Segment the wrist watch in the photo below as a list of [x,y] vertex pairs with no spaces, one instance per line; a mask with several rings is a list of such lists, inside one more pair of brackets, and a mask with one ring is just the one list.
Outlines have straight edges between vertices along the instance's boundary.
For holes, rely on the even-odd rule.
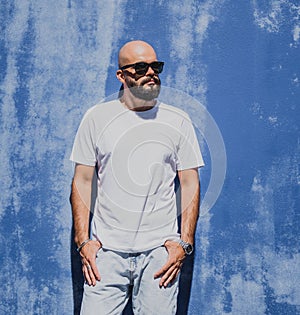
[[191,255],[193,253],[194,249],[193,245],[184,241],[181,239],[180,238],[179,243],[182,247],[184,250],[186,254],[187,255]]

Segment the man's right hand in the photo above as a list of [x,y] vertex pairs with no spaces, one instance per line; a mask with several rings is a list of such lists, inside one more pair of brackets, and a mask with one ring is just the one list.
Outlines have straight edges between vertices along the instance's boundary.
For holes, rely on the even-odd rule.
[[82,258],[82,269],[85,280],[88,285],[92,285],[94,286],[96,285],[96,281],[100,281],[101,279],[96,263],[96,257],[97,253],[102,246],[102,245],[99,241],[91,240],[81,249],[80,254]]

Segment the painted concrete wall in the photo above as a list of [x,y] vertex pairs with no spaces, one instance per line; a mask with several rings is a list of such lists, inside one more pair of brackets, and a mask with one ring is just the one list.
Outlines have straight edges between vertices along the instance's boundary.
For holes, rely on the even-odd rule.
[[[300,43],[300,5],[298,1],[272,0],[258,0],[140,1],[110,0],[12,1],[5,0],[0,3],[1,30],[0,35],[0,131],[0,238],[1,242],[0,269],[0,314],[72,314],[74,306],[71,267],[71,214],[68,200],[73,167],[68,159],[76,130],[84,112],[99,101],[118,91],[120,85],[115,78],[118,48],[128,40],[141,39],[148,41],[156,47],[160,59],[165,61],[166,66],[161,78],[167,92],[164,97],[189,112],[196,127],[206,164],[201,174],[203,202],[202,211],[197,230],[197,242],[188,314],[277,314],[300,314],[300,210],[299,197]],[[187,97],[176,97],[187,92]]]

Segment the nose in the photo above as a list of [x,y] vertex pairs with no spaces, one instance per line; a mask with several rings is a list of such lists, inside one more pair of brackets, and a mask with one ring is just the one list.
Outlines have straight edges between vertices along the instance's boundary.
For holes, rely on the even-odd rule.
[[149,66],[147,72],[146,73],[146,77],[148,75],[149,76],[153,76],[155,73],[153,69],[152,70],[151,66]]

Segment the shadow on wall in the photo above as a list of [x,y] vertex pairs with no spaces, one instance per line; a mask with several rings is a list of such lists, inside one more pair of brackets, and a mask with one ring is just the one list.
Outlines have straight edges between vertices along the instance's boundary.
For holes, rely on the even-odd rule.
[[[74,241],[74,228],[72,225],[71,238],[71,265],[72,279],[73,293],[74,315],[80,315],[80,308],[82,300],[83,292],[83,287],[84,281],[81,266],[81,260],[79,255],[76,250],[76,245]],[[179,283],[179,291],[177,303],[177,315],[184,315],[188,313],[188,307],[190,298],[192,279],[194,263],[194,254],[187,256],[182,267],[181,272]],[[94,176],[94,180],[92,192],[92,209],[94,205],[97,191],[96,190],[96,176]],[[131,299],[128,303],[122,315],[133,315],[132,308]],[[175,191],[179,192],[178,187],[178,178],[175,181]],[[177,206],[180,202],[180,195],[176,193],[177,197]],[[179,215],[178,224],[180,227],[180,217]],[[90,219],[92,219],[92,215]]]

